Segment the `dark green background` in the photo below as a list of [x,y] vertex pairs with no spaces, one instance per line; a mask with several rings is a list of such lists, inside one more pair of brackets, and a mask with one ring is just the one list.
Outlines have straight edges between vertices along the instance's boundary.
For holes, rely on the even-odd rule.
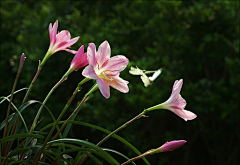
[[[118,134],[134,145],[142,152],[158,147],[167,141],[183,139],[188,141],[185,146],[172,152],[152,155],[147,157],[151,164],[236,164],[240,161],[239,152],[240,148],[239,107],[240,62],[239,57],[239,1],[185,2],[175,1],[171,2],[151,1],[119,1],[115,2],[105,1],[41,1],[37,2],[29,1],[1,1],[1,28],[0,97],[10,94],[17,70],[20,56],[24,52],[27,58],[16,89],[28,87],[37,70],[38,60],[42,60],[49,46],[48,24],[59,20],[59,31],[66,29],[70,31],[72,37],[80,36],[79,41],[71,48],[76,50],[84,44],[86,52],[88,43],[93,42],[98,47],[105,39],[110,43],[112,56],[120,54],[126,56],[130,61],[128,68],[121,73],[121,77],[129,81],[130,93],[124,94],[112,88],[110,99],[105,99],[98,91],[94,93],[80,111],[77,120],[101,126],[109,130],[113,130],[139,113],[146,108],[166,101],[170,95],[174,81],[182,78],[184,81],[181,95],[187,102],[186,109],[196,113],[198,117],[194,120],[186,122],[168,110],[158,110],[148,113],[148,118],[140,118]],[[53,55],[46,63],[28,99],[43,101],[49,91],[63,75],[67,70],[74,55],[63,51]],[[48,101],[47,105],[57,117],[78,84],[83,78],[82,69],[72,74],[53,94]],[[128,73],[130,66],[136,66],[148,70],[153,70],[163,67],[163,72],[150,88],[145,88],[139,77],[133,76]],[[73,125],[69,137],[89,140],[90,142],[97,143],[105,135],[95,130]],[[136,156],[130,149],[112,138],[102,146],[112,148],[132,157]],[[84,94],[95,83],[91,81],[83,86],[82,91],[78,94],[64,117],[65,120],[74,109]],[[30,127],[40,105],[32,105],[22,114]],[[51,122],[48,112],[44,110],[40,118],[42,119],[37,129]],[[0,106],[0,117],[1,121],[6,117],[7,101]],[[19,106],[25,93],[22,92],[14,96],[14,103]],[[136,164],[143,164],[143,160],[137,160]]]

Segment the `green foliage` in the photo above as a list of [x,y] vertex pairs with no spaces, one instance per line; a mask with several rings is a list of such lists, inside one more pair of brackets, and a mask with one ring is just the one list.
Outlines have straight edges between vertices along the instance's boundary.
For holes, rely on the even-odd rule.
[[[212,164],[237,164],[239,160],[238,156],[240,146],[235,143],[239,141],[239,86],[240,82],[239,33],[239,2],[235,1],[187,2],[176,1],[170,2],[150,1],[41,1],[37,2],[31,1],[1,1],[1,54],[0,97],[9,95],[17,71],[20,55],[24,52],[27,58],[16,89],[28,87],[37,70],[38,60],[42,60],[49,46],[48,25],[59,19],[59,30],[65,29],[70,31],[72,37],[80,36],[79,41],[71,47],[75,50],[84,44],[86,52],[88,43],[93,42],[98,46],[106,39],[110,43],[112,56],[122,54],[126,56],[130,61],[127,69],[121,73],[121,77],[129,81],[130,92],[126,94],[121,93],[111,88],[111,98],[105,99],[99,92],[95,92],[84,105],[77,117],[77,121],[81,121],[98,125],[109,130],[113,130],[139,113],[144,109],[163,102],[170,96],[172,86],[175,80],[183,78],[184,82],[181,94],[188,104],[186,108],[199,115],[195,120],[186,122],[166,110],[153,111],[148,114],[149,118],[143,118],[133,123],[119,133],[123,137],[142,152],[155,148],[168,141],[176,139],[186,139],[188,142],[184,147],[169,154],[153,155],[149,160],[151,164],[204,164],[208,162]],[[61,51],[49,58],[42,70],[30,94],[30,99],[36,99],[42,101],[53,86],[63,75],[67,70],[73,57],[70,53]],[[55,117],[58,116],[77,85],[83,78],[80,70],[70,75],[68,79],[55,91],[47,103]],[[151,87],[145,88],[138,76],[129,75],[128,71],[131,66],[137,66],[142,69],[153,70],[163,68],[162,74],[156,80]],[[87,139],[93,143],[97,143],[104,135],[95,130],[74,125],[69,135],[74,138]],[[112,148],[131,157],[137,156],[132,151],[113,140],[109,140],[103,147]],[[94,82],[90,81],[75,98],[66,115],[70,114],[75,108],[77,104]],[[21,115],[29,120],[29,127],[40,105],[28,106]],[[42,119],[38,126],[45,126],[53,121],[46,110],[41,115]],[[15,105],[20,106],[25,90],[14,95],[13,101]],[[6,113],[7,101],[1,104],[0,121],[4,120]]]

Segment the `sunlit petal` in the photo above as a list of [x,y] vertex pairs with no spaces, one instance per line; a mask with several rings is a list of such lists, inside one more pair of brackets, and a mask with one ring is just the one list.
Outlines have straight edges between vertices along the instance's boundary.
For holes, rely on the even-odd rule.
[[105,98],[109,98],[110,96],[110,91],[108,83],[106,81],[99,78],[98,80],[97,78],[97,83],[102,94]]
[[106,63],[105,65],[104,63],[103,69],[106,70],[119,71],[119,72],[125,69],[129,61],[126,57],[121,55],[116,55],[118,56],[115,56],[109,59]]
[[111,52],[109,43],[106,41],[105,41],[99,46],[96,56],[96,61],[97,59],[99,66],[100,64],[101,68],[105,61],[106,61],[111,58],[110,57]]
[[82,73],[82,75],[88,78],[93,79],[98,79],[98,78],[95,72],[89,64],[87,67],[85,67]]
[[114,88],[124,93],[130,92],[129,91],[129,89],[127,83],[128,85],[128,81],[126,81],[121,78],[116,76],[115,78],[114,76],[112,81],[108,81],[108,84]]

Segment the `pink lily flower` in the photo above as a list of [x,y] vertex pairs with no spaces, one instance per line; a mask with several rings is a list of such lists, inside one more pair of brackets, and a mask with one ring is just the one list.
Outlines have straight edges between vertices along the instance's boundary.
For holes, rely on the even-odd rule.
[[87,65],[88,65],[87,53],[84,53],[84,45],[82,45],[79,49],[77,53],[74,57],[71,63],[70,69],[71,68],[72,68],[76,71],[81,68]]
[[87,50],[87,56],[89,64],[83,71],[82,73],[85,77],[96,80],[100,90],[102,94],[105,98],[109,98],[110,96],[110,86],[126,94],[129,90],[128,86],[128,82],[119,77],[120,71],[124,70],[128,64],[128,60],[125,56],[119,55],[110,58],[111,52],[109,43],[105,40],[99,47],[97,52],[96,53],[96,48],[94,43],[90,43]]
[[59,33],[57,35],[58,21],[57,19],[53,26],[51,22],[49,26],[50,44],[49,49],[48,51],[52,53],[49,54],[52,54],[58,51],[63,50],[67,51],[71,53],[76,54],[77,52],[73,50],[66,49],[78,41],[79,37],[78,37],[71,39],[71,35],[70,35],[69,31],[65,30],[63,30]]
[[160,147],[158,149],[159,153],[160,152],[172,151],[184,145],[187,141],[183,140],[176,140],[168,142],[167,142]]
[[189,111],[185,110],[184,109],[186,105],[186,101],[181,97],[180,93],[183,82],[182,78],[180,81],[176,80],[173,86],[172,93],[169,99],[165,102],[156,106],[152,107],[148,109],[147,110],[162,109],[167,109],[171,111],[177,115],[185,120],[185,121],[190,120],[191,120],[197,117],[196,114],[193,113]]

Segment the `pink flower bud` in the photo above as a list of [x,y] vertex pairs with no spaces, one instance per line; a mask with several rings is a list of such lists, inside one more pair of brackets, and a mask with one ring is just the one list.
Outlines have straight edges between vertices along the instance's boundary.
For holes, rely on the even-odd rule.
[[24,53],[23,52],[20,60],[20,66],[18,67],[22,68],[24,64],[26,58]]
[[158,151],[161,152],[172,151],[180,147],[186,143],[186,141],[184,140],[173,140],[175,141],[166,142],[165,144],[158,148]]
[[88,65],[87,54],[88,53],[84,53],[84,45],[82,45],[79,49],[77,53],[74,57],[71,63],[71,66],[70,67],[74,69],[76,71],[81,68],[87,65]]

